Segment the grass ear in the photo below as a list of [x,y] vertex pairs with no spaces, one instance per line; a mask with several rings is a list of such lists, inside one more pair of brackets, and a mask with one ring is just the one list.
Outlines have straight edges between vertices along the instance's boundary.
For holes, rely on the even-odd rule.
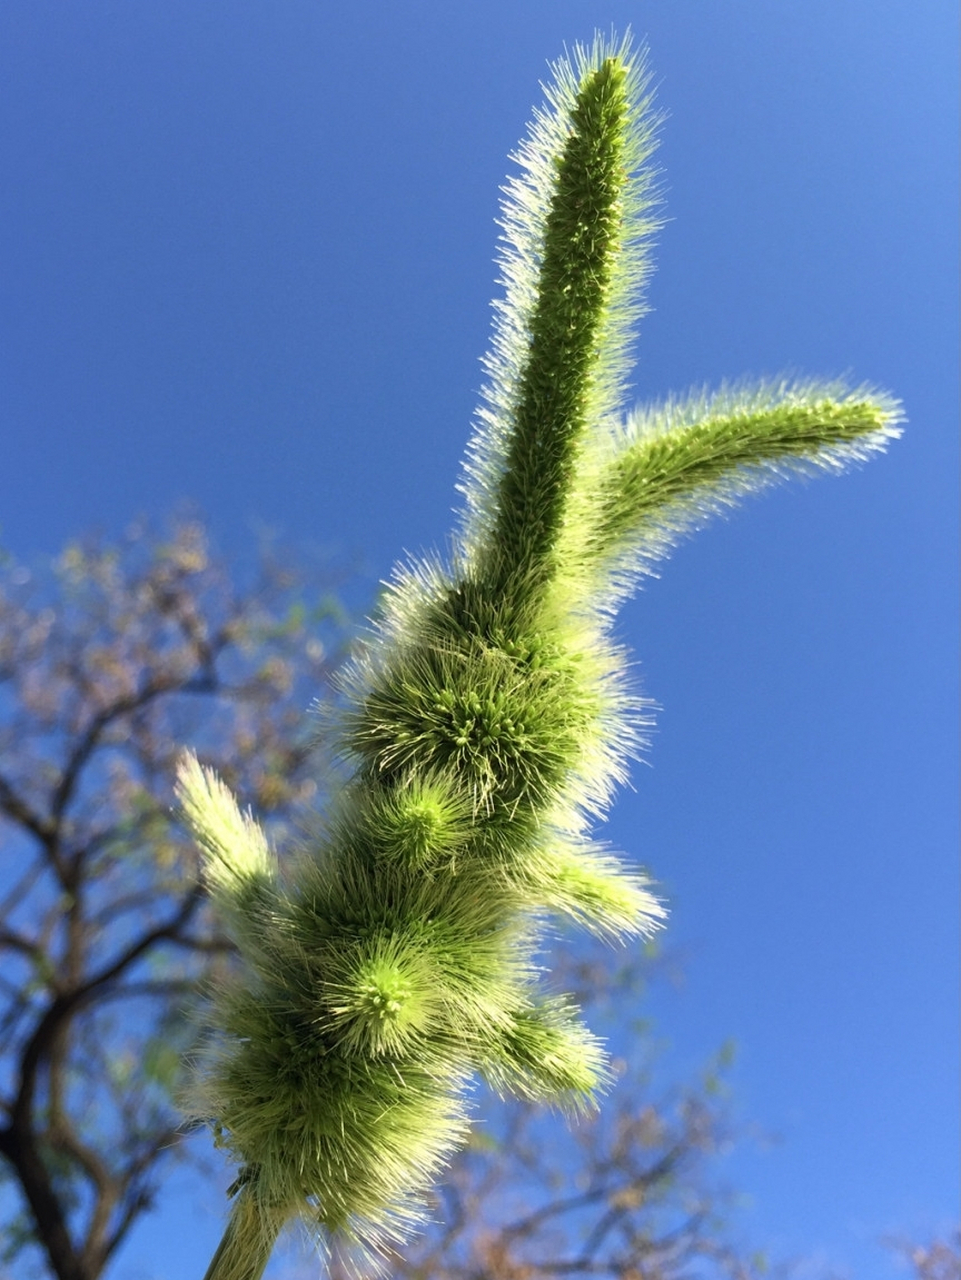
[[487,1082],[497,1091],[556,1105],[574,1114],[596,1110],[596,1093],[609,1086],[611,1078],[602,1044],[580,1021],[575,1007],[562,997],[542,1001],[515,1012],[508,1028],[498,1040],[492,1041],[480,1068]]
[[599,470],[594,525],[584,545],[584,558],[629,573],[665,556],[681,535],[748,495],[789,476],[834,473],[884,450],[890,440],[900,435],[900,403],[881,392],[865,387],[850,390],[838,383],[793,382],[787,379],[748,387],[723,388],[714,394],[698,393],[657,406],[636,409],[623,428],[610,432],[598,446],[609,455]]
[[611,942],[625,937],[650,935],[663,925],[668,912],[650,889],[650,882],[645,875],[629,869],[616,857],[591,845],[587,839],[566,837],[560,831],[547,840],[546,847],[524,865],[525,881],[533,902]]
[[241,812],[232,793],[214,771],[203,767],[191,752],[184,752],[178,764],[176,778],[176,794],[183,814],[204,854],[204,875],[216,903],[235,922],[242,918],[263,899],[264,893],[273,887],[277,873],[276,863],[263,830],[250,814]]
[[186,757],[177,794],[204,851],[207,881],[242,943],[244,970],[215,1000],[210,1052],[199,1078],[197,1115],[214,1118],[221,1142],[242,1169],[233,1236],[253,1242],[248,1271],[231,1270],[240,1254],[230,1240],[207,1280],[258,1280],[278,1213],[291,1214],[378,1252],[416,1225],[427,1186],[465,1136],[469,1081],[478,1071],[498,1089],[583,1110],[609,1079],[604,1053],[567,1000],[541,995],[536,960],[549,916],[561,914],[607,937],[650,933],[665,915],[644,880],[588,841],[645,723],[644,703],[628,689],[626,656],[610,638],[611,601],[686,529],[782,474],[836,469],[881,449],[897,432],[898,405],[876,392],[787,382],[696,396],[635,413],[618,429],[631,324],[641,312],[656,198],[649,161],[655,125],[644,62],[628,45],[598,41],[557,65],[546,101],[517,157],[523,172],[508,188],[501,264],[506,293],[497,310],[488,387],[468,461],[467,512],[452,566],[429,560],[399,575],[370,640],[343,681],[342,757],[352,770],[328,828],[281,887],[265,836],[217,778]]
[[651,271],[650,241],[657,224],[657,195],[650,163],[658,121],[653,111],[644,57],[625,42],[616,47],[601,39],[556,64],[545,107],[537,112],[529,134],[514,157],[522,172],[505,187],[500,264],[506,295],[495,304],[493,347],[484,364],[489,378],[467,459],[467,512],[462,536],[474,576],[501,589],[550,576],[560,527],[567,517],[587,431],[601,418],[621,406],[633,323],[643,311],[643,287]]

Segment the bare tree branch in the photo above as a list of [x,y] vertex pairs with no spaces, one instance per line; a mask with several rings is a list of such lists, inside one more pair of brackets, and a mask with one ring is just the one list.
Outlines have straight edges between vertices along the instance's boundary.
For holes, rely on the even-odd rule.
[[[23,1198],[26,1225],[11,1233],[12,1248],[33,1246],[57,1280],[95,1280],[150,1202],[162,1167],[180,1147],[181,1128],[170,1100],[180,1057],[194,1031],[178,1010],[194,1002],[203,967],[229,959],[229,946],[208,917],[193,850],[172,809],[172,771],[179,749],[189,742],[231,781],[268,826],[281,830],[318,787],[307,742],[296,728],[308,703],[326,688],[328,664],[342,643],[333,612],[304,602],[304,575],[285,561],[265,557],[257,584],[239,592],[211,556],[202,526],[190,519],[180,521],[162,541],[136,530],[118,547],[92,541],[68,547],[51,573],[30,574],[7,562],[0,573],[0,840],[9,856],[0,875],[0,1097],[0,1157]],[[311,594],[320,599],[323,584],[314,574]]]

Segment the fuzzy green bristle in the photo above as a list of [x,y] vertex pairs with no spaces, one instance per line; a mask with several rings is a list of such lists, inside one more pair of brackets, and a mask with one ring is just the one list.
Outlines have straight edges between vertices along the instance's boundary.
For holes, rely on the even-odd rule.
[[888,397],[865,389],[851,391],[840,384],[818,384],[787,380],[751,388],[725,388],[713,395],[700,394],[634,412],[624,431],[610,440],[611,455],[598,476],[598,517],[585,546],[586,556],[601,559],[618,550],[639,550],[642,557],[656,558],[668,551],[679,531],[786,474],[838,470],[884,449],[899,434],[900,406]]
[[509,1026],[497,1041],[492,1042],[483,1061],[483,1072],[492,1087],[500,1091],[519,1094],[533,1100],[553,1103],[575,1110],[591,1109],[595,1092],[609,1083],[607,1060],[600,1043],[580,1021],[575,1008],[565,999],[553,999],[515,1012]]
[[410,870],[427,869],[438,863],[449,862],[470,836],[471,807],[450,777],[440,776],[420,778],[416,776],[401,778],[395,785],[377,789],[372,787],[361,836],[369,842],[379,858]]
[[330,957],[331,978],[325,983],[324,1002],[327,1010],[322,1016],[342,1050],[360,1056],[406,1056],[438,1015],[438,976],[432,970],[423,948],[396,936],[387,936],[359,943],[345,956]]
[[493,541],[502,570],[492,579],[498,588],[506,589],[510,576],[526,576],[548,563],[563,511],[579,435],[584,428],[591,375],[598,356],[597,340],[619,243],[622,192],[625,184],[624,149],[628,115],[625,67],[613,59],[606,59],[598,69],[585,77],[570,115],[570,134],[557,163],[556,189],[545,224],[543,255],[538,283],[538,300],[531,319],[529,357],[520,379],[515,428],[498,496],[498,518]]
[[532,669],[504,651],[488,646],[452,647],[416,650],[387,672],[360,711],[348,720],[348,742],[357,755],[367,760],[379,774],[408,773],[414,766],[436,773],[454,773],[466,784],[475,807],[515,803],[523,797],[544,800],[557,790],[566,773],[578,763],[583,738],[590,735],[591,698],[571,681],[566,667]]

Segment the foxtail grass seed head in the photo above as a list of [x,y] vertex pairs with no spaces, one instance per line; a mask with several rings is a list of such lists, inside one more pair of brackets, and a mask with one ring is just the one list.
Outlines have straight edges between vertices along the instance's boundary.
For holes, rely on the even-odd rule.
[[610,1081],[605,1055],[570,1000],[547,989],[538,955],[551,917],[563,917],[609,939],[648,934],[665,920],[649,881],[591,838],[647,722],[645,705],[628,686],[626,656],[609,636],[614,605],[683,534],[756,489],[789,475],[833,472],[878,453],[900,432],[898,402],[870,388],[787,379],[701,392],[628,411],[623,406],[629,349],[651,268],[651,240],[660,218],[652,156],[657,128],[644,56],[629,43],[598,40],[557,63],[506,190],[499,261],[504,295],[497,301],[486,388],[466,460],[464,512],[449,563],[431,559],[399,569],[362,651],[343,675],[342,755],[353,771],[329,812],[325,833],[278,864],[261,830],[212,773],[185,755],[177,783],[180,804],[203,852],[206,883],[241,953],[239,970],[212,998],[210,1046],[196,1074],[192,1106],[239,1167],[232,1218],[207,1280],[258,1280],[282,1223],[298,1216],[327,1240],[376,1258],[417,1226],[428,1187],[467,1133],[466,1094],[478,1074],[499,1091],[582,1111]]

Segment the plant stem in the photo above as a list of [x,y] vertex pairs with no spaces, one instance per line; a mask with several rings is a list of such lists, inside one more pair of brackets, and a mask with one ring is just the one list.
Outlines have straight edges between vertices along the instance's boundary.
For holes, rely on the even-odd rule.
[[221,1240],[205,1273],[204,1280],[261,1280],[282,1224],[280,1216],[265,1216],[251,1200],[250,1196],[240,1192]]

